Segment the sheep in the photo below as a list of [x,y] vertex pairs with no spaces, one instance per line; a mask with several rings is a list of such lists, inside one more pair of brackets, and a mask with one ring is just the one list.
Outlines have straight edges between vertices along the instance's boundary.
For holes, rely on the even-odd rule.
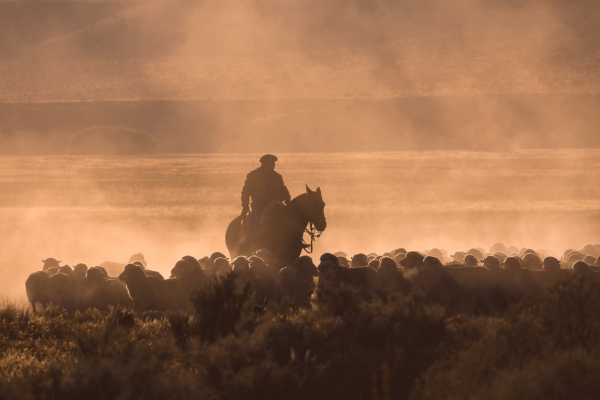
[[131,298],[125,286],[120,281],[115,279],[105,278],[101,270],[96,267],[92,267],[87,272],[84,281],[84,298],[87,306],[108,312],[109,306],[115,306],[119,305],[128,308],[132,308],[135,302]]
[[252,273],[258,281],[260,290],[256,295],[259,301],[260,302],[264,303],[268,302],[273,295],[279,271],[275,268],[267,264],[259,257],[255,256],[251,256],[248,261],[250,262],[250,269]]
[[[474,266],[466,266],[468,267],[450,268],[445,268],[449,274],[463,290],[463,294],[477,307],[485,312],[489,312],[503,305],[504,301],[500,292],[497,276],[490,268],[485,268]],[[488,265],[493,264],[492,269],[496,266],[497,259],[493,257],[486,258]]]
[[378,267],[379,267],[380,261],[376,259],[374,259],[369,262],[368,266],[376,271],[377,271]]
[[414,251],[410,251],[412,252],[407,253],[405,258],[400,261],[399,264],[407,270],[418,268],[422,267],[424,258],[420,253]]
[[535,297],[541,295],[542,289],[539,285],[530,271],[522,268],[521,263],[517,257],[509,257],[504,262],[505,270],[503,286],[506,291],[510,301],[520,301],[527,297]]
[[391,253],[395,256],[401,253],[405,254],[408,252],[403,248],[398,248],[391,251]]
[[77,282],[83,282],[84,279],[86,275],[88,269],[87,265],[86,265],[82,263],[78,263],[73,269],[73,275],[75,278]]
[[223,277],[227,275],[228,273],[232,271],[232,269],[227,259],[222,257],[219,257],[214,260],[214,275]]
[[[496,242],[491,246],[489,251],[490,253],[494,253],[499,252],[504,254],[508,253],[508,249],[504,244],[500,242]],[[501,263],[503,261],[502,259]]]
[[443,259],[444,255],[441,250],[440,250],[436,248],[432,248],[428,253],[429,256],[435,257],[441,260]]
[[233,272],[237,274],[237,279],[242,289],[248,284],[250,284],[251,294],[262,293],[262,291],[258,279],[255,277],[250,268],[249,261],[246,257],[242,256],[238,256],[232,263],[233,268]]
[[133,299],[135,308],[145,310],[155,309],[159,307],[159,302],[149,282],[150,277],[146,276],[142,268],[133,264],[128,264],[125,267],[123,272],[119,275],[119,279],[125,282],[131,298]]
[[540,287],[546,291],[549,289],[554,287],[561,282],[567,280],[570,274],[568,270],[561,269],[560,263],[555,257],[545,257],[542,263],[542,270],[531,271],[531,273]]
[[475,257],[476,260],[480,260],[483,259],[484,253],[482,250],[484,249],[472,248],[467,251],[467,255],[471,255]]
[[[171,271],[171,275],[170,278],[176,278],[184,282],[185,289],[188,291],[195,288],[203,286],[208,282],[208,278],[200,266],[200,264],[192,256],[185,256],[179,261],[178,261]],[[148,276],[148,271],[145,272]]]
[[350,268],[350,266],[349,262],[346,257],[341,257],[339,256],[337,257],[338,261],[338,265],[341,267]]
[[599,255],[600,257],[600,253],[598,250],[595,246],[591,244],[586,244],[580,252],[585,255],[595,257],[593,258],[597,258]]
[[537,271],[542,270],[542,262],[539,256],[535,253],[525,253],[522,259],[523,261],[523,267],[524,267],[530,270]]
[[133,264],[134,262],[138,262],[142,264],[143,268],[146,269],[147,267],[147,263],[143,254],[141,253],[138,253],[131,255],[129,259],[128,264]]
[[333,253],[337,258],[342,257],[346,258],[347,256],[347,254],[346,253],[342,251],[338,251],[338,252]]
[[65,273],[60,272],[48,278],[47,291],[47,295],[48,301],[60,307],[62,307],[68,311],[74,311],[80,308],[82,303],[82,299],[78,297],[75,282],[73,278]]
[[412,290],[413,286],[412,284],[404,278],[403,272],[398,270],[396,263],[392,258],[387,257],[383,257],[380,262],[377,272],[381,278],[383,288],[391,292],[398,292],[404,295],[408,294]]
[[165,279],[161,273],[157,271],[148,270],[144,270],[145,275],[149,277],[153,277],[158,279],[163,280]]
[[58,267],[54,267],[47,269],[45,272],[50,276],[54,275],[60,272],[60,271]]
[[361,296],[367,299],[371,299],[383,286],[381,279],[377,272],[371,268],[367,267],[361,267],[346,269],[338,267],[331,261],[324,261],[318,266],[319,274],[318,287],[322,287],[327,284],[342,285],[350,286],[358,289]]
[[42,268],[43,271],[46,271],[51,268],[59,268],[60,266],[60,262],[62,262],[63,261],[59,261],[53,258],[47,258],[46,260],[42,260],[42,261],[44,264]]
[[291,267],[283,267],[278,273],[278,278],[275,285],[273,297],[276,302],[291,306],[295,308],[297,307],[297,282],[296,271]]
[[596,257],[587,255],[589,256],[585,256],[585,257],[582,261],[589,265],[594,265],[596,260]]
[[48,287],[49,276],[47,272],[41,271],[37,271],[31,274],[30,274],[25,283],[27,297],[32,306],[34,313],[37,312],[36,307],[36,303],[40,303],[42,306],[42,308],[45,308],[48,302],[47,285]]
[[463,263],[465,258],[467,254],[464,252],[455,252],[452,257],[453,260],[458,262]]
[[446,306],[455,306],[465,301],[466,297],[461,287],[449,273],[450,268],[444,268],[439,259],[429,256],[423,259],[423,264],[418,273],[413,275],[412,278],[415,282],[418,289],[422,290],[429,301]]
[[476,255],[469,254],[465,256],[464,263],[467,267],[477,267],[478,265],[478,259],[474,256]]
[[321,255],[320,259],[320,263],[324,262],[325,261],[331,261],[336,267],[340,267],[339,259],[334,255],[330,253],[325,253]]
[[358,253],[353,256],[351,260],[351,268],[367,267],[369,262],[368,256],[362,253]]
[[311,298],[316,286],[314,281],[314,277],[318,277],[319,273],[318,269],[313,262],[311,257],[307,256],[301,256],[295,260],[292,266],[295,272],[296,278],[296,301],[298,306],[310,309],[312,308],[311,302]]

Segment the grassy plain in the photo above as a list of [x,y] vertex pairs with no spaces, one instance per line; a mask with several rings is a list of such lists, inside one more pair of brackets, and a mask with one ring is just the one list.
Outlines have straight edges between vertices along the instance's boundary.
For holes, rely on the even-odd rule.
[[[487,247],[497,240],[520,247],[547,248],[558,254],[568,248],[580,248],[587,243],[598,243],[600,234],[600,150],[562,150],[503,153],[445,152],[302,154],[278,154],[280,161],[277,166],[293,196],[299,195],[307,184],[313,189],[322,187],[329,227],[316,243],[315,253],[343,250],[348,253],[376,251],[380,253],[399,247],[418,249],[441,247],[451,251],[478,246]],[[240,193],[246,174],[258,166],[258,155],[166,155],[151,157],[0,157],[0,253],[1,293],[9,297],[22,295],[26,276],[41,267],[41,258],[54,257],[70,265],[81,262],[94,266],[106,260],[124,262],[134,253],[143,252],[151,268],[167,273],[181,256],[188,254],[200,257],[215,251],[225,252],[224,235],[227,224],[240,210]]]

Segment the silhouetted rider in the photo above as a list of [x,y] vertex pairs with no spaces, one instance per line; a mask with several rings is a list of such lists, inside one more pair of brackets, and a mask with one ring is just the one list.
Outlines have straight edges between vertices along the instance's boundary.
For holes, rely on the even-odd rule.
[[284,184],[282,176],[274,171],[276,161],[278,160],[276,156],[268,154],[260,158],[261,166],[255,170],[251,171],[247,176],[241,195],[243,209],[241,215],[246,216],[250,210],[250,197],[252,200],[252,217],[249,222],[249,232],[251,243],[256,244],[260,216],[265,208],[271,201],[276,199],[281,201],[288,205],[291,199],[289,191]]

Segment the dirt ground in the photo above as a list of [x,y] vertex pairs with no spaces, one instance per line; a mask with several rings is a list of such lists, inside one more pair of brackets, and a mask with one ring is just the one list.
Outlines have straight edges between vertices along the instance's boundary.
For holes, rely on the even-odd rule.
[[[399,247],[418,250],[440,246],[450,251],[479,246],[486,247],[497,241],[520,247],[546,248],[559,255],[567,248],[579,248],[588,243],[600,243],[600,150],[561,150],[505,153],[441,152],[315,154],[278,154],[280,161],[277,166],[293,196],[301,194],[307,183],[311,189],[321,188],[326,203],[327,229],[315,246],[316,256],[325,251],[366,252],[383,252]],[[187,254],[199,257],[218,251],[226,252],[224,234],[227,224],[240,210],[240,193],[246,174],[258,166],[258,155],[169,155],[152,157],[95,158],[83,157],[0,157],[0,292],[6,297],[22,296],[26,275],[41,267],[43,258],[54,257],[71,266],[81,261],[92,267],[106,260],[124,262],[134,253],[143,252],[151,268],[167,274],[178,259]]]

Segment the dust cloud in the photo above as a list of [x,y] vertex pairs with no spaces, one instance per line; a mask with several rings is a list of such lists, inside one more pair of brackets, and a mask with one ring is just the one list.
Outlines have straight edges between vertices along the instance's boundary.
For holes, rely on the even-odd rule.
[[[197,257],[224,250],[223,235],[227,222],[239,212],[239,195],[245,174],[256,166],[257,155],[272,152],[281,156],[278,168],[295,196],[307,185],[323,189],[330,228],[317,243],[314,251],[383,252],[398,247],[421,249],[441,246],[451,251],[503,241],[508,245],[544,247],[558,254],[567,247],[580,248],[598,237],[598,157],[600,118],[600,48],[596,45],[600,3],[593,1],[399,0],[179,1],[72,1],[0,2],[0,196],[2,293],[18,296],[27,273],[40,268],[42,258],[55,257],[70,265],[83,261],[90,266],[106,261],[126,262],[131,254],[142,252],[152,268],[166,275],[176,260],[187,253]],[[70,135],[96,125],[144,129],[157,138],[161,157],[64,157]]]

